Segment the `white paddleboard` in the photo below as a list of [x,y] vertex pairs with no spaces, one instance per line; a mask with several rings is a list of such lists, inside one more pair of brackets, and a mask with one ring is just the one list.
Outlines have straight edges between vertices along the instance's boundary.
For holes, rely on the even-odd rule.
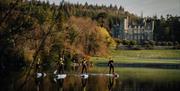
[[56,76],[54,76],[54,80],[63,79],[65,79],[67,75],[68,74],[57,74],[57,70],[56,70],[52,73]]
[[39,78],[46,77],[46,73],[36,73],[36,78]]
[[80,76],[85,79],[86,79],[90,76],[87,74],[81,74]]
[[53,73],[54,74],[56,79],[63,79],[68,75],[64,74],[58,74],[56,69]]
[[97,73],[93,73],[88,75],[95,76],[106,76],[118,78],[119,76],[120,75],[116,73],[114,74],[109,74]]
[[68,75],[64,74],[58,74],[54,76],[56,77],[54,78],[59,79],[63,79]]
[[53,80],[56,82],[58,81],[56,80],[65,79],[67,75],[65,74],[56,74]]
[[118,78],[119,76],[120,75],[116,73],[114,74],[104,74],[107,76]]

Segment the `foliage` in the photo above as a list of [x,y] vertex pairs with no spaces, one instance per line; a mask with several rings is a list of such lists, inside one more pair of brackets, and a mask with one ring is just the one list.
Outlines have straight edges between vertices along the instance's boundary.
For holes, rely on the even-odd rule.
[[124,45],[130,45],[130,41],[128,40],[123,40],[122,43]]
[[116,42],[115,41],[110,35],[106,28],[102,27],[98,27],[98,29],[100,33],[104,40],[104,42],[106,42],[108,47],[111,46],[111,47],[115,47],[116,46]]
[[76,52],[79,52],[86,55],[103,55],[107,53],[107,48],[111,43],[112,45],[113,41],[109,34],[106,30],[105,28],[99,27],[98,27],[96,22],[93,21],[89,18],[71,17],[70,17],[67,23],[67,27],[72,28],[69,30],[68,28],[69,40],[71,45],[68,45],[72,47],[71,49],[73,49],[74,48]]
[[[31,66],[37,62],[37,58],[41,59],[42,63],[49,64],[57,60],[64,54],[68,64],[72,60],[74,55],[80,55],[88,57],[94,55],[94,56],[107,55],[108,53],[108,47],[114,46],[116,45],[115,41],[111,37],[109,33],[111,28],[114,24],[118,24],[127,16],[131,17],[131,21],[140,19],[138,17],[125,11],[123,7],[117,8],[117,6],[109,6],[101,5],[103,6],[92,5],[84,4],[86,5],[78,4],[71,4],[66,2],[62,2],[58,5],[52,4],[51,6],[48,2],[44,2],[33,0],[14,0],[7,0],[3,1],[0,1],[0,9],[1,7],[0,16],[0,65],[3,66],[8,67],[14,62],[18,64],[23,64],[25,61],[27,64],[31,63]],[[155,32],[154,30],[156,40],[161,41],[179,41],[179,17],[168,17],[167,20],[161,19],[162,20],[155,19]],[[121,42],[125,45],[134,45],[137,44],[133,41],[124,40]],[[154,43],[150,43],[150,45],[154,45]],[[173,43],[167,43],[170,45]]]
[[154,17],[155,24],[154,33],[154,40],[157,41],[171,41],[173,42],[178,41],[179,43],[180,36],[179,38],[180,33],[179,28],[180,30],[180,17],[178,16],[173,16],[168,14],[166,18],[165,19],[162,15],[160,19],[158,19]]
[[137,44],[137,42],[132,40],[133,41],[129,41],[131,42],[128,44],[132,46]]

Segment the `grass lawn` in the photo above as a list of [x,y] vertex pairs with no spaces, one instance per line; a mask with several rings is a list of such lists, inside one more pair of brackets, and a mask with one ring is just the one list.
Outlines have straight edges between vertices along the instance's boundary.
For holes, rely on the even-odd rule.
[[167,63],[180,64],[180,50],[112,50],[111,52],[109,57],[96,57],[92,57],[91,60],[92,62],[97,63],[104,63],[108,61],[108,58],[110,57],[117,63]]
[[[115,62],[116,63],[150,63],[175,64],[180,64],[180,50],[112,50],[110,56],[108,57],[93,57],[92,56],[91,61],[96,64],[99,63],[106,63],[108,62],[108,58],[111,57]],[[155,80],[164,81],[180,81],[180,70],[178,69],[167,69],[151,68],[147,68],[135,67],[137,68],[131,67],[116,67],[115,70],[115,72],[119,74],[122,80],[123,79],[127,79],[131,78],[141,80],[152,80],[157,81]],[[108,67],[101,67],[95,66],[89,71],[100,73],[108,73]]]

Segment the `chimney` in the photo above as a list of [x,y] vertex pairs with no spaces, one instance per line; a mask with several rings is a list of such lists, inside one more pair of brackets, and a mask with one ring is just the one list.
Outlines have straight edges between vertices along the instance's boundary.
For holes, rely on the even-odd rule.
[[128,25],[129,17],[127,16],[124,20],[124,30],[127,31],[128,29]]

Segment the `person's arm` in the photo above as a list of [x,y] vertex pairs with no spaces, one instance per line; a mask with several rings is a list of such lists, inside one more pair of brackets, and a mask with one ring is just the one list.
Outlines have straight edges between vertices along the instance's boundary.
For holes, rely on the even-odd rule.
[[114,61],[112,59],[112,62],[111,62],[114,67]]
[[88,61],[86,59],[85,63],[87,67],[88,65]]
[[59,61],[56,61],[56,67],[58,67],[59,63]]
[[81,65],[83,65],[83,59],[81,62]]

